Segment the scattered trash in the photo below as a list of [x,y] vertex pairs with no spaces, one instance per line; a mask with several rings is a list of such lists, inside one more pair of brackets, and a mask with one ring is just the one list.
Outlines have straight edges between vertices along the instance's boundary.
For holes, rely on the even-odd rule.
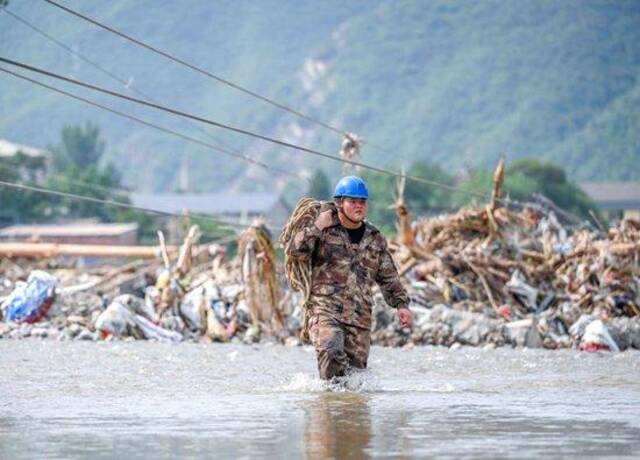
[[586,351],[612,351],[617,352],[621,350],[612,338],[607,328],[601,320],[594,320],[586,328],[580,344],[580,349]]
[[241,272],[245,298],[248,303],[252,324],[257,325],[262,324],[269,328],[273,327],[277,330],[284,328],[284,316],[280,304],[280,291],[277,278],[276,254],[270,233],[262,221],[256,221],[240,236],[238,244],[238,253],[241,264]]
[[46,315],[54,301],[57,282],[56,278],[43,271],[35,270],[29,276],[27,282],[18,284],[13,291],[0,307],[5,312],[4,315],[8,321],[31,323],[35,323],[39,321]]
[[95,330],[100,334],[100,338],[105,339],[112,335],[116,337],[126,337],[130,336],[139,339],[151,339],[161,341],[172,341],[176,342],[182,340],[182,335],[176,332],[160,327],[141,314],[141,313],[148,313],[139,309],[145,302],[141,299],[136,299],[129,295],[125,294],[116,298],[96,320],[95,325]]
[[397,187],[396,208],[398,236],[389,244],[412,300],[411,306],[415,316],[413,334],[405,340],[400,337],[402,329],[395,320],[382,331],[374,331],[374,342],[395,347],[407,340],[428,344],[474,344],[478,336],[469,328],[455,328],[443,317],[433,320],[433,314],[423,312],[446,307],[455,311],[474,313],[473,324],[479,325],[488,320],[497,320],[504,326],[497,336],[480,336],[480,344],[490,343],[555,349],[579,346],[587,326],[597,318],[604,318],[602,325],[625,324],[614,332],[620,349],[635,347],[636,321],[640,321],[640,221],[626,219],[604,233],[577,225],[563,227],[548,200],[534,203],[500,206],[500,188],[505,175],[499,166],[496,171],[491,205],[464,208],[455,213],[419,219],[414,222],[402,196],[404,187],[401,179]]
[[537,323],[534,318],[529,318],[508,323],[507,322],[506,326],[510,340],[510,342],[516,346],[531,348],[542,348],[542,341],[537,327]]
[[[401,328],[395,312],[384,304],[381,294],[376,294],[373,315],[372,343],[385,346],[408,347],[425,344],[451,347],[478,346],[488,349],[502,346],[616,351],[640,347],[640,222],[626,219],[604,233],[574,225],[565,227],[550,207],[537,203],[508,207],[501,206],[500,189],[505,173],[497,169],[491,204],[460,209],[457,213],[413,220],[402,196],[404,185],[398,183],[395,207],[398,220],[398,237],[388,243],[410,296],[414,320],[412,328]],[[0,305],[4,322],[0,324],[0,338],[44,338],[60,340],[91,340],[140,339],[169,341],[278,342],[291,346],[300,345],[299,334],[305,330],[305,299],[308,292],[310,272],[305,264],[278,263],[270,233],[261,224],[255,224],[240,237],[238,258],[226,261],[226,251],[220,246],[197,246],[199,230],[192,226],[174,263],[170,259],[161,232],[159,236],[162,258],[120,266],[79,269],[40,259],[16,263],[7,258],[0,260]],[[280,241],[287,243],[299,227],[310,223],[324,204],[309,198],[300,202]]]
[[524,277],[517,268],[512,274],[511,278],[505,286],[509,292],[515,295],[516,299],[520,301],[525,306],[529,312],[533,312],[537,310],[537,306],[538,290],[526,283]]

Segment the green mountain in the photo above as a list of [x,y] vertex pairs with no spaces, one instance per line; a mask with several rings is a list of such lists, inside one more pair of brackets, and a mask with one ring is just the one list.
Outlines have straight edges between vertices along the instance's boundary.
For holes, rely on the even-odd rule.
[[[399,167],[421,158],[438,164],[451,173],[468,168],[492,168],[501,155],[511,160],[527,156],[545,158],[565,167],[571,179],[640,180],[640,3],[634,0],[500,1],[398,1],[304,2],[285,0],[203,2],[192,0],[162,4],[148,0],[114,0],[110,2],[67,0],[62,3],[209,71],[334,126],[364,136],[363,161],[379,166]],[[181,166],[188,168],[191,187],[196,190],[219,190],[223,188],[272,189],[294,179],[229,158],[33,86],[0,73],[0,137],[41,147],[56,143],[63,125],[91,121],[101,125],[111,159],[122,169],[126,182],[144,189],[171,190],[177,188]],[[341,136],[191,71],[38,0],[11,0],[8,9],[164,104],[256,132],[337,154]],[[337,163],[213,128],[196,127],[174,117],[66,85],[55,85],[214,144],[220,140],[257,158],[291,172],[309,172],[320,166],[335,177],[340,169]],[[7,15],[0,12],[0,55],[121,91],[132,91]]]

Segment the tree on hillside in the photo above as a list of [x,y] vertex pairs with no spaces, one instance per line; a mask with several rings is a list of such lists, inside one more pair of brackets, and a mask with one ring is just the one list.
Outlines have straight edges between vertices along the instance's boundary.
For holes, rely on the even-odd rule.
[[74,166],[80,168],[84,168],[98,166],[104,152],[106,145],[104,141],[100,139],[100,130],[98,126],[88,122],[84,126],[78,125],[67,125],[63,127],[61,134],[61,144],[49,148],[54,154],[54,166],[58,171],[62,171]]
[[[0,186],[0,224],[12,224],[21,222],[32,218],[37,215],[37,208],[40,196],[34,192],[27,190],[20,190],[4,186]],[[28,183],[44,172],[44,163],[42,158],[35,158],[18,152],[16,155],[4,158],[0,164],[0,181],[12,183]]]
[[[106,149],[106,143],[100,136],[100,130],[98,126],[89,123],[83,126],[73,125],[65,126],[61,132],[61,143],[50,148],[54,156],[53,161],[54,168],[42,184],[42,176],[46,171],[45,163],[26,155],[18,153],[0,163],[0,180],[8,182],[39,186],[56,191],[96,199],[130,204],[129,192],[122,187],[120,171],[112,164],[103,162],[103,155]],[[90,218],[105,222],[138,222],[138,235],[144,243],[156,242],[155,232],[158,222],[149,214],[128,208],[74,198],[23,190],[17,190],[0,186],[0,224],[7,224],[48,221],[63,218]],[[192,222],[199,224],[209,237],[221,236],[225,233],[209,221],[200,222],[197,218],[192,218]]]
[[[55,173],[48,178],[47,183],[48,187],[62,192],[85,196],[102,200],[108,200],[129,203],[128,193],[122,189],[120,172],[111,164],[103,164],[103,157],[106,147],[105,141],[101,139],[99,126],[87,122],[84,126],[78,125],[67,125],[62,129],[60,143],[50,148],[54,156],[53,160]],[[79,217],[96,218],[102,221],[119,221],[123,212],[116,207],[70,198],[64,198],[53,196],[47,199],[49,207],[48,213],[54,216],[65,217]]]
[[[590,219],[589,211],[595,211],[596,207],[592,200],[576,185],[568,181],[565,171],[560,167],[551,163],[529,158],[524,158],[513,163],[505,172],[505,179],[504,190],[511,198],[520,201],[530,201],[536,193],[542,194],[553,201],[556,205],[585,219]],[[458,206],[465,205],[473,201],[482,201],[476,194],[484,194],[488,197],[491,193],[493,172],[481,170],[472,172],[468,179],[459,186],[465,191],[454,194],[453,203]]]
[[535,193],[541,193],[552,200],[555,204],[586,219],[590,219],[589,210],[596,211],[596,204],[589,198],[587,194],[574,184],[568,181],[565,172],[562,168],[551,163],[539,161],[535,159],[522,159],[514,163],[506,172],[507,176],[513,176],[513,182],[506,187],[516,199],[527,199]]
[[[65,126],[61,132],[61,143],[51,149],[54,154],[54,163],[57,169],[56,174],[50,176],[47,181],[48,188],[67,193],[127,204],[131,203],[128,191],[123,189],[120,172],[113,164],[104,162],[103,156],[106,150],[106,142],[101,138],[99,126],[87,122],[84,126],[74,125]],[[138,222],[138,235],[143,243],[156,242],[157,223],[152,215],[132,209],[81,200],[69,197],[50,196],[40,206],[40,215],[48,215],[52,217],[77,218],[90,218],[105,222]],[[202,231],[207,233],[207,237],[215,237],[224,235],[218,224],[213,224],[209,221],[192,218],[191,222],[199,225]]]
[[320,200],[327,200],[331,199],[331,185],[329,180],[325,172],[321,169],[317,169],[312,176],[311,181],[309,188],[308,195],[313,198]]

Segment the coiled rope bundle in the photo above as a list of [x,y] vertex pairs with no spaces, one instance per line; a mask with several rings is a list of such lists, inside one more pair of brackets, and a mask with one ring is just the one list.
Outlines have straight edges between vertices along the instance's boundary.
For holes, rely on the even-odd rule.
[[309,342],[308,329],[308,301],[310,296],[312,268],[311,263],[311,258],[303,258],[289,257],[286,250],[289,245],[293,243],[293,239],[297,233],[307,227],[313,225],[324,204],[320,201],[307,197],[300,200],[297,204],[291,216],[287,222],[280,237],[279,241],[281,245],[285,250],[285,274],[290,285],[293,290],[301,292],[304,297],[304,302],[302,307],[303,315],[301,338],[304,342]]

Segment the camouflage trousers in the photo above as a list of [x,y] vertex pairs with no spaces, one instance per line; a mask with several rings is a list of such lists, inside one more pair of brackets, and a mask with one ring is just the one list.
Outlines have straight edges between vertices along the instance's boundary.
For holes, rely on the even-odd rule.
[[311,317],[309,327],[309,335],[311,342],[315,347],[320,378],[326,380],[345,375],[349,369],[366,369],[370,345],[370,331],[343,323],[327,315],[320,314]]

